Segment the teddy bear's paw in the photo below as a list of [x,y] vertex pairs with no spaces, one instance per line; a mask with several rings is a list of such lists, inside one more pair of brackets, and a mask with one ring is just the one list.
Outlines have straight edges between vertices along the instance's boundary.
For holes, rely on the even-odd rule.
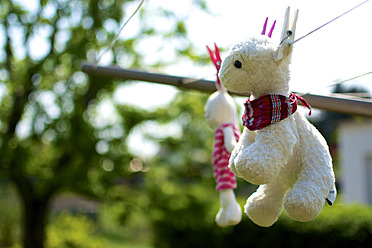
[[275,171],[266,169],[272,167],[265,162],[265,161],[257,159],[258,158],[250,158],[246,159],[238,158],[234,161],[235,165],[236,175],[240,177],[253,184],[260,185],[267,184],[271,182],[275,176]]
[[237,172],[235,163],[236,157],[240,156],[241,152],[241,147],[236,147],[233,151],[230,156],[229,163],[228,167],[229,167],[232,172],[236,175],[238,175],[238,170]]
[[296,199],[298,200],[290,199],[289,201],[288,197],[284,205],[284,208],[287,215],[294,220],[302,222],[305,222],[314,220],[319,214],[324,204],[323,202],[316,201],[316,200],[309,202],[310,201],[305,201],[302,199]]
[[262,227],[269,227],[273,225],[277,220],[282,210],[282,208],[277,206],[273,206],[261,204],[256,202],[256,203],[252,202],[248,202],[245,206],[245,212],[250,219],[256,224]]
[[237,171],[234,163],[233,160],[230,160],[229,165],[228,166],[233,173],[238,176],[239,176],[238,172]]
[[224,208],[220,208],[220,209],[216,217],[216,222],[218,226],[223,227],[234,225],[238,224],[241,220],[242,216],[241,209],[238,203],[233,203],[235,204],[231,204]]

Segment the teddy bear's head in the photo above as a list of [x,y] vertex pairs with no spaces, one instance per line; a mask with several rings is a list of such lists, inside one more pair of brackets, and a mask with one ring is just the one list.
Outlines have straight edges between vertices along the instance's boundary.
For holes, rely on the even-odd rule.
[[[291,30],[288,29],[286,22],[283,30],[280,44],[271,42],[270,39],[264,36],[250,38],[244,41],[238,42],[231,47],[221,66],[219,76],[223,85],[230,91],[238,93],[250,93],[255,97],[271,93],[288,94],[288,83],[290,78],[289,67],[291,56],[295,25],[297,18],[297,11],[295,15],[295,20]],[[289,8],[286,14],[286,21],[288,18]]]
[[211,128],[215,129],[219,127],[224,124],[231,123],[236,124],[237,122],[236,117],[237,113],[235,103],[231,96],[226,93],[227,92],[217,91],[209,97],[207,102],[205,106],[205,117],[206,121]]

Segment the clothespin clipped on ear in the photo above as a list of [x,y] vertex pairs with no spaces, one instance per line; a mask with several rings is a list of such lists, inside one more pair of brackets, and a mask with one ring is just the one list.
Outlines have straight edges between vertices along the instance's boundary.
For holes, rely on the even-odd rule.
[[221,68],[222,60],[220,56],[220,53],[218,48],[216,44],[214,42],[215,49],[215,53],[207,46],[206,46],[211,58],[211,59],[215,66],[217,70],[217,78],[215,83],[216,85],[217,90],[224,93],[225,91],[226,93],[226,89],[221,83],[219,76],[218,76],[220,68]]
[[296,10],[295,15],[294,13],[291,29],[289,29],[289,23],[290,7],[288,7],[285,14],[283,26],[279,47],[276,54],[275,55],[274,59],[275,61],[279,61],[283,59],[283,52],[286,46],[290,46],[290,49],[288,53],[288,59],[290,63],[291,61],[291,56],[293,47],[292,46],[294,42],[296,27],[297,20],[298,18],[298,14],[299,10]]

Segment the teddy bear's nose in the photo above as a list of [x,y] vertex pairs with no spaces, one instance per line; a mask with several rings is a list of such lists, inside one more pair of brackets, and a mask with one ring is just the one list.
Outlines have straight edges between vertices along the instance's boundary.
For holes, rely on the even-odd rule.
[[242,67],[242,63],[238,60],[237,59],[234,63],[234,66],[237,68],[241,68]]

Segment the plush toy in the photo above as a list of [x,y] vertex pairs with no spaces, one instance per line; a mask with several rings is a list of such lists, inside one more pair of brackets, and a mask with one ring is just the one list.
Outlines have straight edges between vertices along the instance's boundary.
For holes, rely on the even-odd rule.
[[[283,208],[288,216],[295,220],[303,222],[313,220],[320,212],[326,199],[331,205],[335,199],[336,193],[334,185],[335,179],[332,167],[332,161],[326,141],[314,126],[310,124],[303,114],[296,110],[299,101],[311,111],[310,107],[303,98],[295,94],[290,93],[288,83],[290,79],[289,67],[293,46],[298,10],[295,14],[291,30],[288,29],[289,7],[287,8],[281,38],[279,46],[272,44],[269,39],[263,36],[236,43],[230,50],[221,67],[219,74],[222,83],[228,90],[238,93],[251,93],[251,98],[246,101],[243,119],[244,131],[231,155],[229,166],[236,175],[243,178],[250,183],[260,185],[255,193],[248,198],[245,207],[245,212],[253,222],[264,227],[268,227],[275,223]],[[267,36],[271,37],[275,22]],[[267,18],[262,34],[266,32]]]
[[224,87],[222,86],[218,77],[218,72],[220,68],[222,60],[221,60],[217,46],[215,45],[215,56],[209,47],[207,47],[210,54],[211,58],[217,69],[217,77],[216,86],[218,90],[208,98],[205,108],[205,118],[210,127],[215,130],[214,137],[214,143],[212,160],[214,175],[217,184],[216,189],[220,194],[220,203],[221,207],[216,217],[216,224],[222,227],[236,224],[240,222],[242,213],[239,205],[236,200],[233,189],[236,189],[236,177],[231,171],[228,166],[231,151],[233,150],[240,136],[240,130],[237,124],[237,116],[235,103]]

